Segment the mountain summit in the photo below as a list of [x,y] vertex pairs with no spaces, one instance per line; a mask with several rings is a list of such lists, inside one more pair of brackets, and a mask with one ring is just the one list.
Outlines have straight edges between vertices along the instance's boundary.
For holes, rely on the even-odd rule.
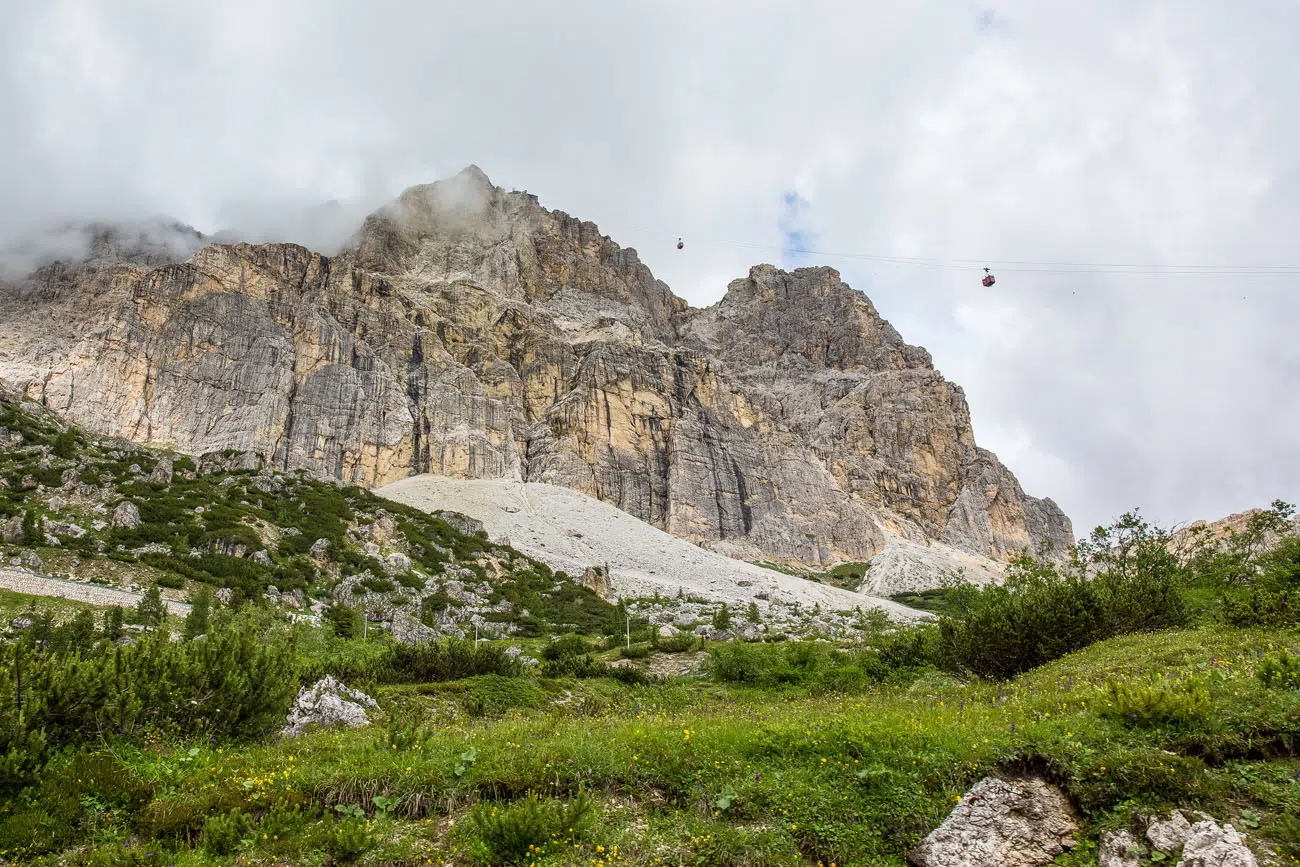
[[1073,542],[1071,523],[1052,500],[1029,497],[995,455],[976,446],[964,392],[937,373],[925,349],[907,344],[866,298],[826,267],[785,271],[758,264],[710,308],[692,308],[592,223],[541,206],[534,195],[497,188],[472,165],[450,179],[412,188],[366,219],[347,248],[329,259],[296,244],[208,244],[182,260],[122,257],[42,269],[17,290],[0,293],[0,379],[90,429],[195,453],[231,449],[258,452],[273,464],[376,487],[418,473],[550,483],[588,493],[677,536],[733,556],[820,566],[843,561],[873,561],[868,581],[877,593],[930,586],[943,566],[964,565],[974,579],[993,577],[1011,555],[1049,543],[1058,556]]

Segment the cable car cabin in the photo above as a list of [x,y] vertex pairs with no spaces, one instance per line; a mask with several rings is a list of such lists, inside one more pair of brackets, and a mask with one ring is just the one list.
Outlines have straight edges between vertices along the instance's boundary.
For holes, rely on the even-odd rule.
[[982,280],[982,285],[986,288],[993,286],[996,281],[995,277],[990,273],[988,268],[984,268],[986,274]]
[[684,246],[684,244],[680,238],[679,239],[676,245],[677,249],[681,250]]

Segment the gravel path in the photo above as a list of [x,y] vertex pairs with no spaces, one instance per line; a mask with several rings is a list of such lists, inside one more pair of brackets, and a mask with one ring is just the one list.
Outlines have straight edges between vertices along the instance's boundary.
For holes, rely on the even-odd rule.
[[[31,595],[58,597],[97,605],[135,607],[144,594],[40,575],[25,569],[0,566],[0,588]],[[164,600],[170,613],[179,616],[188,615],[191,606],[186,603]]]
[[613,585],[619,594],[676,596],[680,590],[715,601],[745,605],[759,593],[766,593],[771,600],[796,601],[808,606],[818,603],[832,610],[881,608],[898,620],[928,619],[929,615],[888,600],[801,579],[712,552],[653,527],[607,503],[561,486],[503,480],[463,480],[420,474],[374,490],[377,495],[428,511],[453,510],[482,521],[490,537],[573,575],[581,575],[588,567],[609,565]]

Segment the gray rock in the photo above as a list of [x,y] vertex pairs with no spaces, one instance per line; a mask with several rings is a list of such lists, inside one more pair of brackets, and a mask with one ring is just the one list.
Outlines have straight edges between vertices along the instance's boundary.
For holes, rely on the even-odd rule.
[[1257,861],[1239,833],[1229,824],[1220,826],[1211,819],[1194,823],[1182,850],[1182,860],[1178,862],[1178,867],[1257,867]]
[[61,482],[64,487],[75,486],[80,483],[79,473],[77,468],[73,467],[63,471],[61,475]]
[[927,836],[908,856],[909,863],[922,867],[1024,867],[1047,864],[1076,844],[1077,820],[1065,796],[1051,784],[1038,778],[1008,779],[989,777],[982,780],[966,794],[944,822]]
[[464,514],[452,511],[439,512],[436,516],[464,534],[471,535],[484,531],[484,524],[480,521]]
[[377,703],[366,694],[346,687],[331,676],[327,675],[312,686],[303,688],[299,693],[289,713],[286,724],[280,732],[287,736],[296,736],[312,728],[347,727],[365,726],[370,722],[365,708],[376,709]]
[[48,530],[57,535],[65,535],[75,539],[79,539],[87,533],[85,529],[75,523],[65,522],[47,521],[45,525]]
[[310,686],[303,686],[289,711],[289,717],[280,733],[295,736],[313,728],[347,727],[352,728],[370,724],[364,708],[378,708],[373,698],[359,690],[349,689],[331,675],[327,675]]
[[1142,849],[1140,841],[1127,829],[1103,833],[1100,838],[1098,853],[1098,867],[1140,867]]
[[264,550],[258,550],[253,554],[252,559],[254,562],[262,566],[267,567],[271,566],[273,563],[272,559],[268,553]]
[[1147,838],[1155,849],[1167,853],[1173,853],[1179,851],[1187,840],[1191,832],[1192,825],[1179,810],[1174,810],[1169,821],[1152,821],[1148,826],[1146,834]]
[[280,493],[284,488],[284,482],[273,476],[265,476],[259,475],[253,479],[254,486],[263,493],[270,494]]
[[318,560],[325,558],[328,554],[330,549],[330,541],[321,537],[314,542],[310,549],[311,557]]
[[169,484],[173,481],[174,470],[172,460],[168,457],[164,456],[157,461],[150,477],[150,482],[157,484]]
[[5,523],[2,530],[0,530],[0,538],[2,538],[4,543],[14,545],[20,544],[24,541],[23,518],[21,515],[12,515]]
[[130,501],[122,501],[115,509],[112,516],[112,527],[127,529],[137,529],[142,523],[138,507]]

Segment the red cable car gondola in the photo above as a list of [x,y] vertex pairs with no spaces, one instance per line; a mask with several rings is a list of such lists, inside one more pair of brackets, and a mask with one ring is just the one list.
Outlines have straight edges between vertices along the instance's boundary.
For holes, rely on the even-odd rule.
[[993,286],[996,281],[995,277],[990,272],[990,268],[984,268],[986,274],[982,281],[982,285],[987,288]]

